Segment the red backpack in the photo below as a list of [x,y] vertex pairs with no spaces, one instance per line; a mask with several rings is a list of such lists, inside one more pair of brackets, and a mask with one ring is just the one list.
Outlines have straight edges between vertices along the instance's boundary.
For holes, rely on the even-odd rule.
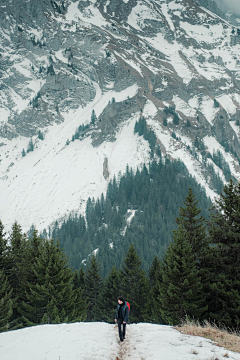
[[127,302],[127,305],[129,309],[129,314],[130,312],[130,304],[131,303]]

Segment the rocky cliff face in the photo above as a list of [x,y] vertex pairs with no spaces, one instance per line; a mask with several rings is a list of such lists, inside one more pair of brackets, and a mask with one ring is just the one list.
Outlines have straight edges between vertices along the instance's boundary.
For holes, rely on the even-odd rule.
[[[21,178],[23,168],[35,166],[51,153],[53,163],[57,152],[74,154],[72,136],[77,133],[76,140],[81,148],[86,140],[98,155],[102,150],[100,174],[106,157],[108,160],[108,175],[104,177],[104,181],[123,168],[116,164],[111,168],[110,156],[124,126],[144,116],[148,127],[155,132],[157,143],[163,154],[172,158],[181,158],[192,173],[209,191],[212,196],[216,190],[211,179],[212,168],[225,181],[222,169],[211,160],[214,151],[220,150],[233,176],[239,180],[240,145],[239,141],[240,101],[240,55],[238,42],[231,42],[232,35],[238,36],[237,28],[233,34],[231,25],[202,6],[189,0],[89,0],[85,1],[63,0],[2,0],[0,8],[0,100],[1,172],[2,189],[16,189],[12,179]],[[124,165],[138,166],[151,156],[142,142],[142,156],[126,157]],[[53,213],[55,218],[78,207],[70,202],[68,207]],[[31,137],[35,150],[22,158],[22,147],[26,149]],[[25,186],[30,192],[32,188],[27,177],[18,186]],[[91,123],[91,111],[96,110],[96,118]],[[44,136],[44,140],[39,141],[39,130]],[[30,157],[35,158],[31,164],[25,163]],[[85,197],[78,194],[78,201]],[[70,172],[68,166],[63,171]]]

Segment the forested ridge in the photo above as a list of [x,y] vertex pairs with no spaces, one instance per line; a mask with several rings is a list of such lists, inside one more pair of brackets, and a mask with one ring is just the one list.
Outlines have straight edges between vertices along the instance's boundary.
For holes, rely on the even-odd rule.
[[82,321],[101,321],[114,322],[117,295],[122,294],[131,305],[130,318],[132,323],[143,321],[177,325],[185,318],[202,321],[209,320],[235,329],[239,328],[240,284],[240,268],[239,264],[240,248],[240,184],[235,185],[231,179],[219,197],[212,206],[210,218],[207,222],[201,214],[198,201],[191,188],[179,210],[173,235],[173,241],[169,245],[162,259],[154,257],[146,272],[143,268],[141,258],[133,244],[126,250],[123,263],[118,270],[114,265],[106,276],[102,277],[98,257],[93,255],[87,268],[74,271],[69,267],[67,258],[57,241],[42,239],[34,229],[29,238],[23,234],[20,225],[14,223],[9,240],[5,236],[3,225],[0,221],[0,331],[14,329],[37,324]]
[[[86,216],[71,216],[61,224],[56,223],[49,235],[52,239],[58,240],[68,257],[71,265],[75,270],[89,264],[90,256],[97,248],[97,257],[100,264],[101,275],[106,276],[114,265],[119,269],[124,260],[127,249],[133,244],[141,258],[143,268],[147,271],[154,257],[161,259],[172,239],[172,232],[176,227],[175,220],[190,186],[199,200],[199,206],[202,210],[203,216],[207,219],[209,215],[210,201],[207,197],[204,189],[189,174],[184,164],[180,161],[171,161],[167,158],[164,163],[160,158],[159,162],[154,161],[147,166],[144,165],[142,169],[135,172],[127,167],[125,174],[109,182],[106,196],[102,195],[100,199],[88,199],[86,209]],[[46,236],[46,231],[41,235]]]

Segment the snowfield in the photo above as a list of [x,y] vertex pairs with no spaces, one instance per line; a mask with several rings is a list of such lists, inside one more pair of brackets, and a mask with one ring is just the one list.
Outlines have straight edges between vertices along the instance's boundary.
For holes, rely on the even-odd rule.
[[240,359],[240,354],[232,352],[217,346],[211,341],[207,339],[195,336],[190,336],[182,334],[172,327],[163,325],[143,323],[127,325],[126,339],[123,343],[119,344],[117,331],[117,326],[110,324],[95,322],[90,323],[82,323],[51,325],[44,325],[32,327],[14,331],[5,332],[0,334],[0,348],[1,360],[102,360],[160,360],[207,360],[214,359],[223,360],[227,358],[230,360],[236,360]]
[[[132,114],[131,118],[119,127],[115,142],[105,141],[98,147],[93,147],[90,136],[80,140],[71,141],[66,145],[67,139],[71,140],[72,136],[79,125],[89,123],[93,108],[98,116],[114,96],[116,102],[121,102],[135,95],[138,89],[136,85],[131,86],[120,92],[110,91],[103,94],[96,83],[96,98],[85,108],[80,108],[65,115],[65,121],[61,125],[56,124],[49,128],[45,135],[44,142],[34,137],[35,149],[23,158],[21,154],[23,148],[27,149],[28,138],[21,138],[10,140],[4,139],[0,175],[0,207],[1,219],[8,232],[15,221],[22,225],[23,231],[28,231],[32,224],[40,231],[47,227],[53,222],[68,215],[73,211],[84,213],[87,197],[100,197],[107,189],[109,179],[118,174],[125,172],[127,164],[135,170],[143,164],[149,162],[149,143],[134,133],[134,126],[139,117],[139,113]],[[103,178],[103,165],[106,158],[108,159],[109,178]],[[8,203],[8,210],[4,208]]]

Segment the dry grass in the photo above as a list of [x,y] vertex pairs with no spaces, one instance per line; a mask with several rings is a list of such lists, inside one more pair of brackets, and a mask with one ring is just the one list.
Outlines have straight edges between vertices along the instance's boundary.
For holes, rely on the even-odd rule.
[[[231,331],[229,331],[223,328],[218,328],[218,327],[207,322],[203,326],[198,323],[187,321],[180,326],[174,327],[179,331],[184,334],[199,336],[212,340],[218,346],[224,347],[225,349],[240,353],[240,337],[238,333]],[[226,357],[228,357],[226,352]]]

